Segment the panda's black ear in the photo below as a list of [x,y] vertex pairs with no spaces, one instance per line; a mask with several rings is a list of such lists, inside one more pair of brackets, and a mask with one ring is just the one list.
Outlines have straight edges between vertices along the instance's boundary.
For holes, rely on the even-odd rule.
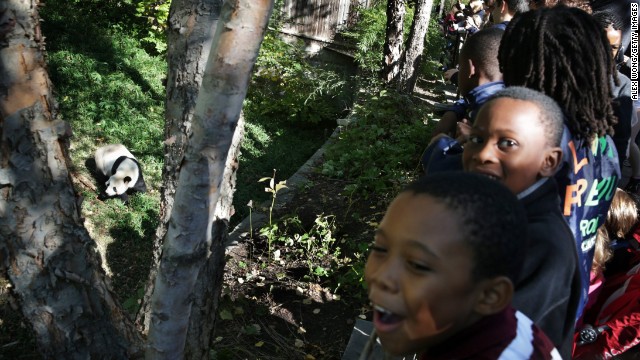
[[123,179],[123,180],[125,184],[127,184],[132,181],[131,177],[127,176]]

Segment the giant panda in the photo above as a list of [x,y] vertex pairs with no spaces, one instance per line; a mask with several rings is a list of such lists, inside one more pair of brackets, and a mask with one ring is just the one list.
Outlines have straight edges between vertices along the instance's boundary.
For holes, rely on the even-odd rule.
[[107,178],[105,193],[100,196],[104,198],[109,197],[118,197],[126,203],[128,200],[127,191],[130,189],[141,192],[146,192],[146,185],[144,181],[140,164],[124,145],[120,144],[110,144],[101,147],[96,150],[94,157],[97,171]]

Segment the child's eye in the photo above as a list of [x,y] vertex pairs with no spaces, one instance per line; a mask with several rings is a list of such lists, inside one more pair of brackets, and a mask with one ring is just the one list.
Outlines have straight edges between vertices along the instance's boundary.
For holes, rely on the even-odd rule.
[[375,253],[386,253],[387,251],[387,249],[374,243],[375,244],[371,244],[369,248],[370,252]]
[[420,272],[428,272],[432,271],[432,268],[420,262],[409,260],[406,262],[410,269]]
[[498,141],[498,146],[503,149],[513,148],[513,147],[517,146],[517,142],[513,140],[509,139],[502,139]]

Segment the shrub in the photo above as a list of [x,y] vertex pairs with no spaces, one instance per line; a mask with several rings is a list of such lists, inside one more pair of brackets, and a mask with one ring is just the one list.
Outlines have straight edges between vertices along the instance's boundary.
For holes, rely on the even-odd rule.
[[363,95],[351,116],[356,120],[354,124],[349,126],[327,150],[325,162],[321,172],[326,175],[350,180],[349,190],[367,197],[371,194],[381,195],[404,184],[416,175],[420,157],[426,145],[430,129],[424,125],[426,116],[430,116],[407,96],[385,90]]
[[349,100],[347,94],[347,77],[329,68],[311,65],[304,51],[303,44],[299,41],[291,43],[287,43],[276,34],[269,32],[263,41],[245,104],[245,113],[297,124],[315,124],[334,119],[347,108]]

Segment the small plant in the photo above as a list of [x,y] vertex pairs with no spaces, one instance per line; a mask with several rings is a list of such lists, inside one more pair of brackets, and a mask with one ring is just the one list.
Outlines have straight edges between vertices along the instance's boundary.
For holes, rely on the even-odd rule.
[[343,259],[340,258],[341,252],[340,248],[335,246],[336,240],[334,236],[336,229],[335,216],[320,214],[316,218],[310,229],[306,230],[303,226],[299,218],[295,216],[283,219],[281,222],[281,227],[276,234],[273,234],[273,239],[285,245],[286,251],[296,259],[303,259],[308,269],[308,275],[313,276],[317,278],[330,276],[334,267],[333,265],[342,263]]
[[247,205],[249,208],[249,225],[250,227],[249,238],[253,238],[253,229],[252,218],[253,200],[250,200]]
[[269,208],[269,225],[261,230],[261,235],[267,236],[268,246],[268,257],[272,256],[271,255],[271,246],[277,234],[278,229],[277,224],[274,224],[272,220],[273,210],[275,206],[276,197],[278,192],[284,188],[287,188],[286,184],[286,180],[281,181],[277,183],[275,181],[276,168],[275,170],[274,168],[272,177],[266,177],[262,178],[257,182],[262,182],[269,181],[269,186],[265,188],[265,192],[272,193],[272,199],[271,204]]

